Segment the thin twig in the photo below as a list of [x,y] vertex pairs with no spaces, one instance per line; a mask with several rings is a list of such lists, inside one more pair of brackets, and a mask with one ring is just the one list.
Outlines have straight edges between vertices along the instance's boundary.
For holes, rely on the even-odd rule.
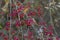
[[[52,17],[51,12],[52,14],[50,7],[49,9],[50,15],[50,19],[51,25],[52,25],[54,30],[57,36],[57,33],[54,26]],[[53,0],[53,2],[54,2],[54,1]],[[50,6],[51,6],[51,5],[50,4]]]
[[[9,40],[11,39],[11,22],[12,20],[10,15],[10,28],[9,36]],[[11,5],[12,1],[11,0],[9,1],[10,3],[10,13],[11,15]]]

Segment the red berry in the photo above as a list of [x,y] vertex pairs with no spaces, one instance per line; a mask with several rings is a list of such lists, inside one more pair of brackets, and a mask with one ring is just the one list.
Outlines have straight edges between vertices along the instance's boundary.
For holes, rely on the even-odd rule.
[[14,12],[16,15],[17,11],[18,10],[13,10],[13,14]]
[[59,40],[59,37],[56,37],[56,40]]
[[47,28],[45,27],[43,29],[45,33],[47,30]]
[[25,22],[27,26],[31,26],[31,24],[29,20],[25,20]]
[[53,32],[49,32],[50,36],[54,35],[53,34]]
[[32,16],[35,16],[36,14],[36,12],[31,12]]
[[31,7],[31,3],[29,1],[27,4],[29,8]]
[[11,4],[12,7],[15,7],[15,4]]
[[38,16],[41,16],[41,11],[38,11]]
[[21,15],[20,13],[20,18],[23,18],[24,16],[23,12]]
[[28,31],[28,39],[30,39],[31,40],[33,35],[33,31],[32,33],[29,29]]
[[4,35],[3,31],[2,33],[1,31],[0,36],[2,36],[3,38]]
[[0,12],[0,14],[2,14],[3,16],[4,12]]
[[17,10],[18,14],[21,10],[19,7]]
[[6,22],[6,26],[9,27],[10,26],[10,22]]
[[16,36],[14,36],[14,40],[18,40],[20,39]]
[[48,40],[52,40],[52,38],[48,38]]
[[23,19],[21,22],[21,25],[24,25],[25,23],[25,21]]
[[48,35],[48,32],[47,31],[43,32],[46,34],[44,35]]
[[24,7],[24,6],[21,5],[17,10],[17,14],[18,13],[25,8]]
[[36,14],[36,12],[32,12],[32,11],[27,15],[30,16],[35,16]]
[[21,3],[19,2],[16,3],[18,4],[16,5],[21,6]]
[[39,6],[38,5],[37,10],[41,10],[41,7]]
[[12,31],[12,35],[14,35],[16,31],[14,31],[16,30]]
[[37,24],[41,25],[46,26],[46,22],[40,22]]
[[4,40],[8,40],[8,36],[6,36],[8,35],[4,36]]
[[28,30],[28,35],[31,36],[33,35],[33,32],[29,31]]
[[11,14],[12,18],[15,18],[17,15],[17,10],[13,10],[13,12]]
[[53,31],[53,26],[51,25],[49,25],[48,29],[51,31]]
[[31,13],[29,13],[28,16],[31,16]]
[[17,28],[18,27],[21,25],[21,22],[17,20],[15,24]]
[[5,30],[9,31],[11,29],[9,27],[5,27]]

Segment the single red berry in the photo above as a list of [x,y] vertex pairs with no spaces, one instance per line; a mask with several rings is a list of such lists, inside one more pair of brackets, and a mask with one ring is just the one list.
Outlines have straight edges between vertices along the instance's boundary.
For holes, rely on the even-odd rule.
[[36,15],[36,12],[31,12],[31,15],[34,16]]
[[17,11],[18,10],[13,10],[13,14],[14,12],[16,15]]
[[8,36],[6,36],[8,35],[4,36],[4,40],[8,40]]
[[32,16],[30,12],[28,15],[28,16]]
[[24,16],[23,12],[21,15],[20,13],[20,18],[23,18]]
[[41,10],[41,7],[39,6],[38,5],[37,10]]
[[17,6],[21,6],[21,3],[19,2],[17,2]]
[[21,25],[24,25],[25,23],[25,21],[23,19],[21,22]]
[[25,22],[27,26],[31,26],[31,22],[30,24],[29,20],[25,20]]
[[49,34],[51,37],[53,34],[53,32],[50,31]]
[[54,40],[52,38],[48,38],[48,40]]
[[22,10],[25,8],[22,4],[20,7],[21,11]]
[[15,24],[17,26],[15,27],[20,27],[21,23],[21,22],[17,20]]
[[43,29],[45,33],[47,30],[47,28],[45,27]]
[[21,10],[19,7],[17,10],[17,12],[18,14]]
[[8,31],[10,30],[10,27],[5,27],[4,29]]
[[38,15],[40,18],[41,14],[41,11],[38,10]]
[[10,34],[14,35],[16,31],[15,30],[11,32],[13,33]]
[[46,26],[46,22],[42,22],[44,21],[37,23],[40,25]]
[[3,38],[4,35],[3,31],[2,33],[1,31],[0,36],[2,36]]
[[4,15],[4,12],[0,12],[0,14]]
[[17,10],[13,10],[13,12],[11,14],[12,18],[15,18],[17,15]]
[[31,3],[29,1],[27,4],[29,8],[31,7]]
[[18,13],[25,8],[24,7],[23,5],[22,5],[17,9],[17,13]]
[[28,30],[28,35],[31,36],[33,35],[33,32],[29,31]]
[[44,35],[48,35],[48,32],[47,31],[43,32],[46,34]]
[[56,40],[59,40],[59,37],[56,37]]
[[18,40],[20,39],[16,36],[14,36],[14,40]]
[[21,4],[22,3],[26,0],[20,0]]
[[48,29],[51,31],[53,31],[53,26],[51,25],[49,25]]
[[6,26],[9,27],[10,26],[10,22],[6,22]]
[[11,4],[12,7],[15,7],[15,4]]

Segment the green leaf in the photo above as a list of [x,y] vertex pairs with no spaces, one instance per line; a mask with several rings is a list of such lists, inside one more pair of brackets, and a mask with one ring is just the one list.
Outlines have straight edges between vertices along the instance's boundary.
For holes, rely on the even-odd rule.
[[2,29],[2,26],[0,24],[0,29]]
[[4,30],[4,34],[7,34],[7,32],[8,31]]

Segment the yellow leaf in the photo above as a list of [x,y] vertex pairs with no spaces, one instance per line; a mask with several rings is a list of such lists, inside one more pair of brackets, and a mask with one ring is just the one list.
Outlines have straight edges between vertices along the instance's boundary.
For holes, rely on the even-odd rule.
[[6,3],[9,3],[9,0],[5,0]]
[[3,11],[5,12],[9,11],[7,9],[9,2],[9,0],[5,0],[5,4],[2,8]]
[[7,8],[2,8],[3,11],[6,12],[8,11]]
[[23,13],[27,14],[26,13],[29,9],[30,8],[25,8],[23,12]]

